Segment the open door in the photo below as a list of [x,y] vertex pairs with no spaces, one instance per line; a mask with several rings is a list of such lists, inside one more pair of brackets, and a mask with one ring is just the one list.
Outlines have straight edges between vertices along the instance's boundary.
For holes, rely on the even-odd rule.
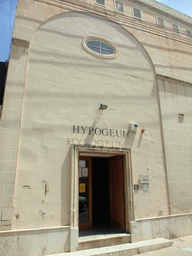
[[88,157],[80,156],[79,161],[79,230],[85,230],[92,229],[92,161],[91,157]]
[[124,184],[124,157],[121,155],[117,155],[115,156],[98,157],[84,156],[80,156],[79,159],[79,230],[86,230],[101,226],[104,227],[110,227],[118,230],[119,231],[125,232],[125,207]]
[[110,204],[110,211],[111,227],[119,230],[123,232],[125,232],[125,204],[124,183],[124,167],[123,156],[119,155],[118,156],[110,157],[109,160],[109,190],[110,200],[109,198]]

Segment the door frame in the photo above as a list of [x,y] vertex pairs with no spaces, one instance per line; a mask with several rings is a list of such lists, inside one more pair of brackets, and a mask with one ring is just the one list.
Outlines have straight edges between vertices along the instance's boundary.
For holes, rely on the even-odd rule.
[[[81,223],[81,229],[84,230],[91,229],[92,227],[92,164],[91,157],[87,156],[79,156],[79,161],[81,157],[82,158],[84,159],[82,160],[87,160],[88,162],[88,195],[89,193],[88,200],[88,207],[89,209],[88,222],[84,223]],[[80,222],[79,225],[80,227]],[[78,211],[79,213],[79,210]]]
[[133,187],[132,170],[131,157],[131,153],[130,149],[117,149],[98,147],[92,147],[75,145],[71,145],[71,197],[70,220],[70,224],[71,228],[79,228],[79,156],[84,153],[91,156],[91,154],[110,155],[124,155],[124,183],[125,189],[124,187],[125,195],[125,229],[126,233],[131,233],[130,222],[135,220],[134,208],[133,201]]

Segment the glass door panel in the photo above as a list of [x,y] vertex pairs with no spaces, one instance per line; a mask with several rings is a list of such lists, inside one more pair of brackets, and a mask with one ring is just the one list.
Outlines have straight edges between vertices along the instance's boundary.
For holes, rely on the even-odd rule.
[[88,167],[88,161],[84,160],[80,160],[79,163],[79,223],[87,223],[89,220],[89,192]]

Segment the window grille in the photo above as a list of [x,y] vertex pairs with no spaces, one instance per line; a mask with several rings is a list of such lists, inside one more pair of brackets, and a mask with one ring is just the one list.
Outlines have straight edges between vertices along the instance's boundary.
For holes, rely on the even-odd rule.
[[172,28],[174,32],[179,34],[179,29],[178,25],[174,24],[172,24]]
[[114,49],[109,45],[103,42],[96,40],[91,40],[87,41],[87,47],[93,51],[97,53],[104,54],[105,56],[105,54],[109,55],[114,53]]
[[186,28],[186,33],[187,37],[191,38],[192,40],[192,31],[191,31],[187,29]]
[[142,19],[141,10],[138,9],[133,7],[133,17],[140,19]]
[[105,6],[105,0],[95,0],[95,3]]
[[157,18],[157,26],[162,27],[160,28],[165,28],[165,23],[163,19],[158,17]]
[[122,2],[116,1],[115,2],[115,10],[121,12],[125,13],[124,12],[124,4]]

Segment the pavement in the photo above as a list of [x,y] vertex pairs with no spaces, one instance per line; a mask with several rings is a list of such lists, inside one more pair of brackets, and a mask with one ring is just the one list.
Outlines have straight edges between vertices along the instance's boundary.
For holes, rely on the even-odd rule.
[[142,254],[138,254],[136,255],[149,256],[192,256],[192,234],[191,236],[187,236],[171,240],[173,241],[173,245],[169,247],[158,250],[147,252]]
[[62,253],[51,255],[49,256],[100,256],[98,255],[105,256],[138,256],[136,255],[148,256],[192,256],[192,235],[188,236],[187,236],[171,240],[167,239],[161,238],[133,243],[128,243],[120,245],[111,246],[92,249],[68,253]]
[[92,255],[99,256],[97,255],[108,256],[129,256],[133,255],[152,256],[192,256],[192,234],[191,236],[187,236],[171,240],[166,239],[162,238],[134,243],[121,245],[111,246],[103,248],[92,249],[88,250],[80,251],[72,253],[65,253],[51,255],[54,256],[87,256]]

